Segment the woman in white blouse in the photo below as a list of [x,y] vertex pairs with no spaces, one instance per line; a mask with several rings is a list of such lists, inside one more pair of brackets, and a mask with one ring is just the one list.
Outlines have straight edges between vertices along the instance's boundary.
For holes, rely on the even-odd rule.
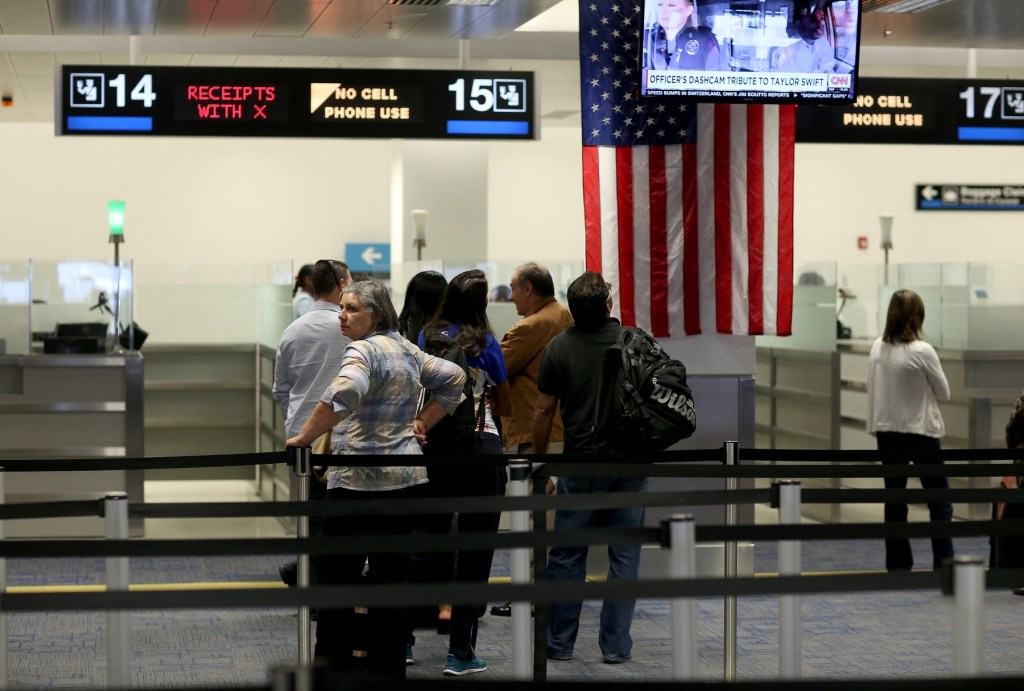
[[[912,460],[918,464],[940,464],[941,461],[914,457],[913,451],[939,449],[945,426],[937,403],[950,400],[949,386],[934,348],[920,338],[925,314],[924,304],[919,295],[910,290],[898,290],[891,297],[883,336],[874,342],[869,357],[867,388],[868,397],[867,431],[876,437],[879,451],[893,451],[882,462],[886,465],[906,465]],[[910,570],[913,566],[913,556],[908,538],[886,539],[886,570]],[[934,569],[953,556],[953,547],[951,538],[934,538],[932,542]],[[884,511],[885,523],[905,523],[907,519],[907,504],[886,502]],[[951,521],[952,505],[948,501],[928,504],[931,521]],[[947,477],[920,477],[922,487],[929,489],[944,489],[949,487]],[[906,489],[907,477],[886,477],[885,489]]]

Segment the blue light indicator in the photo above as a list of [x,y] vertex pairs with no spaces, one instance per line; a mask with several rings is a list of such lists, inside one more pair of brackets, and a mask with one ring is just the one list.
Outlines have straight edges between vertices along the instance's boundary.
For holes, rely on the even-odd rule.
[[993,141],[1016,142],[1024,142],[1024,128],[999,128],[977,127],[960,127],[958,135],[961,141]]
[[921,200],[919,207],[920,210],[956,210],[979,211],[1024,211],[1024,204],[1008,204],[1004,205],[987,203],[971,204],[949,203],[944,203],[939,200]]
[[67,116],[67,130],[72,131],[132,132],[148,132],[153,130],[153,121],[151,117],[107,116]]
[[487,121],[465,120],[448,120],[447,125],[447,134],[478,135],[502,135],[506,136],[529,135],[530,131],[528,121]]

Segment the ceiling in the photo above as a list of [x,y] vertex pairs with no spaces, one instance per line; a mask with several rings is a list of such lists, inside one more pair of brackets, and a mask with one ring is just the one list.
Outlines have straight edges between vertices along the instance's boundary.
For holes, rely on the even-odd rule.
[[[449,0],[0,0],[0,95],[12,97],[12,106],[0,108],[0,122],[44,122],[53,120],[53,72],[56,64],[131,64],[267,67],[466,68],[544,70],[540,97],[544,120],[578,122],[579,98],[576,37],[578,0],[465,0],[453,5]],[[978,49],[985,60],[1024,67],[1024,42],[1019,33],[1024,24],[1024,0],[945,0],[923,11],[896,13],[883,11],[896,0],[866,0],[869,8],[863,17],[862,72],[873,62],[904,65],[927,60],[947,65],[962,77],[968,48]]]

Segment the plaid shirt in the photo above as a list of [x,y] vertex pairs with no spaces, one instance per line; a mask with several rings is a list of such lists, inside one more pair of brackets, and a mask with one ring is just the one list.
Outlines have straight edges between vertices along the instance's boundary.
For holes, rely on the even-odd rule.
[[[355,341],[346,348],[340,371],[319,400],[333,407],[340,419],[349,418],[345,433],[332,435],[332,455],[392,454],[423,454],[414,435],[413,422],[418,410],[421,391],[426,388],[449,413],[461,402],[465,375],[458,365],[426,354],[395,332],[376,333],[365,339]],[[381,491],[399,489],[427,482],[426,468],[419,466],[366,467],[332,466],[328,472],[328,489],[342,488],[363,491]]]

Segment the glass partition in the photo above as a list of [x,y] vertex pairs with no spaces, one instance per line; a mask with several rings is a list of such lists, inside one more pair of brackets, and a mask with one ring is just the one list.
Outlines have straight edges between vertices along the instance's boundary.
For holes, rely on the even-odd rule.
[[[871,325],[871,332],[863,336],[874,340],[883,332],[889,300],[896,290],[903,288],[914,290],[922,297],[927,312],[922,336],[935,347],[953,350],[1017,350],[1024,341],[1024,270],[1018,265],[954,263],[940,263],[900,264],[895,267],[894,282],[890,285],[874,280],[883,276],[878,267],[842,268],[841,274],[844,281],[849,277],[851,283],[870,287],[856,289],[858,295],[875,295],[874,300],[863,300],[864,323]],[[858,325],[861,320],[855,312],[852,319],[849,305],[843,319]],[[854,338],[861,336],[855,327]]]
[[968,264],[966,285],[967,321],[967,348],[973,350],[1019,350],[1024,342],[1024,269],[1018,265]]
[[291,289],[294,274],[290,260],[266,264],[214,265],[194,264],[152,264],[136,265],[140,278],[135,310],[136,320],[149,334],[147,343],[174,344],[207,344],[262,343],[276,348],[281,334],[292,318]]
[[794,266],[793,309],[793,322],[792,335],[787,337],[759,336],[755,338],[756,346],[829,352],[836,349],[838,321],[837,316],[837,266],[835,262],[813,262]]
[[83,353],[112,352],[119,348],[120,329],[118,323],[125,324],[123,314],[130,318],[132,303],[132,272],[130,262],[121,268],[104,261],[66,259],[62,260],[31,260],[31,300],[30,317],[33,352],[56,353]]
[[31,262],[27,261],[7,261],[0,263],[0,354],[24,355],[31,352],[30,304],[31,300]]

